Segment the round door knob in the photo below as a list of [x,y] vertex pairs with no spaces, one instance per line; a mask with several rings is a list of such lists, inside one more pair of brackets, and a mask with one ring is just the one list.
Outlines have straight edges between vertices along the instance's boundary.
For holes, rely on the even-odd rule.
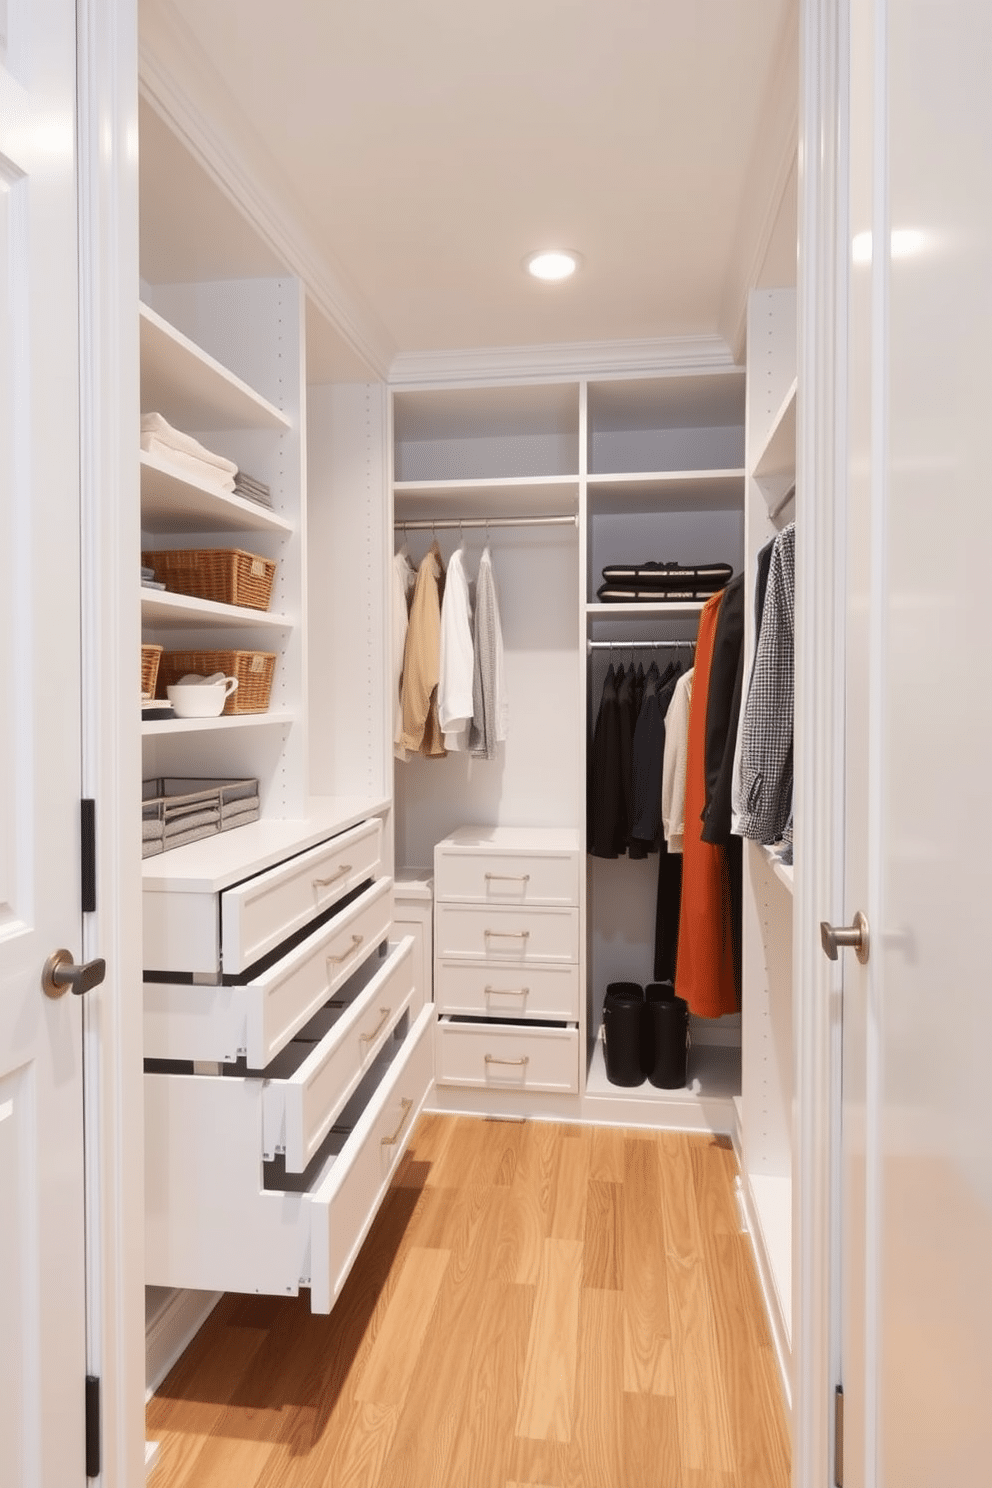
[[860,964],[867,964],[870,952],[870,934],[868,921],[862,912],[858,910],[850,927],[838,927],[825,922],[820,922],[821,944],[826,955],[832,960],[837,960],[840,948],[853,948]]
[[101,958],[85,963],[74,963],[70,952],[64,948],[56,951],[46,961],[42,974],[42,987],[47,997],[60,998],[67,990],[76,995],[82,995],[103,982],[106,972],[106,961]]

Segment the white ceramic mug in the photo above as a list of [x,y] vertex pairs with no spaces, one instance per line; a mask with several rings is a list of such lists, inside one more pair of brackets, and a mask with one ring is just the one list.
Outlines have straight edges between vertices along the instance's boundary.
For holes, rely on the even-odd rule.
[[206,681],[174,684],[167,687],[167,696],[177,716],[181,718],[214,717],[221,715],[227,699],[238,687],[238,679],[231,675],[218,681]]

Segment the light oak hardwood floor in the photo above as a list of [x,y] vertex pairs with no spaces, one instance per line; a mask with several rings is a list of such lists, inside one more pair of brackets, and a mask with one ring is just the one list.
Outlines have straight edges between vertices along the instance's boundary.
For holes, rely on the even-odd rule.
[[226,1296],[148,1406],[147,1435],[161,1444],[153,1488],[544,1488],[788,1488],[789,1448],[779,1381],[747,1237],[740,1232],[733,1187],[737,1167],[729,1142],[709,1136],[427,1115],[420,1119],[396,1179],[331,1317],[311,1317],[307,1300]]

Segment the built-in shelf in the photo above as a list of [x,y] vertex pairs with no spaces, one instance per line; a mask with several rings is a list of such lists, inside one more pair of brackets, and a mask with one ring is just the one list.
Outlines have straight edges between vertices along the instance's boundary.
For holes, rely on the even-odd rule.
[[586,614],[590,621],[666,616],[671,617],[698,617],[704,607],[704,601],[672,603],[587,603]]
[[741,1049],[734,1045],[696,1045],[690,1052],[688,1067],[689,1084],[686,1088],[671,1090],[656,1087],[646,1080],[639,1086],[627,1087],[613,1084],[607,1078],[603,1045],[599,1039],[594,1045],[587,1072],[586,1095],[592,1098],[629,1099],[659,1108],[676,1101],[713,1100],[730,1101],[741,1092]]
[[398,482],[394,484],[394,514],[398,523],[404,519],[419,520],[432,517],[450,520],[459,516],[473,517],[545,514],[550,515],[571,515],[577,512],[579,485],[578,476],[548,476],[437,482],[421,481]]
[[685,509],[687,502],[702,510],[738,510],[743,504],[745,471],[741,468],[728,470],[698,470],[589,475],[587,479],[588,498],[594,513],[608,513],[619,506],[626,512],[641,513],[658,510]]
[[288,616],[276,613],[200,599],[167,591],[142,589],[141,602],[142,624],[160,631],[172,629],[189,629],[193,627],[216,627],[229,629],[233,626],[248,626],[269,629],[291,629],[294,623]]
[[184,432],[238,428],[289,429],[292,420],[146,305],[139,306],[142,412],[160,412],[169,423]]
[[141,490],[141,526],[144,531],[155,534],[180,533],[188,537],[191,532],[272,532],[283,535],[293,532],[293,524],[277,513],[259,504],[199,482],[170,465],[158,455],[140,451]]
[[794,865],[783,863],[777,853],[770,846],[763,846],[763,851],[775,877],[787,888],[788,892],[792,895],[794,888]]
[[754,477],[760,481],[777,478],[794,476],[796,464],[797,379],[794,378],[784,399],[772,423],[764,444],[757,453],[753,465]]
[[166,736],[206,732],[212,733],[287,725],[295,722],[295,714],[286,710],[278,710],[264,713],[203,718],[174,718],[143,721],[141,731],[143,737]]

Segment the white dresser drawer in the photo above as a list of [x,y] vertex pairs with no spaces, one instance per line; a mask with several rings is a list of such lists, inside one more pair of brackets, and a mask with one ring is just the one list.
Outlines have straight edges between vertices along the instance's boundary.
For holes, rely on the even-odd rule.
[[389,934],[392,921],[392,880],[387,878],[374,883],[343,910],[268,969],[243,985],[220,987],[167,982],[144,983],[144,1053],[146,1058],[231,1061],[244,1056],[252,1069],[262,1071],[307,1021],[348,981],[354,971]]
[[576,1092],[578,1088],[578,1028],[523,1027],[504,1023],[458,1022],[442,1016],[437,1024],[437,1083],[445,1085],[459,1085],[500,1089]]
[[311,1198],[311,1310],[315,1313],[329,1312],[342,1287],[410,1137],[411,1132],[433,1080],[433,1007],[428,1006],[418,1015],[401,1053],[390,1065],[373,1099],[366,1105],[339,1156],[327,1167]]
[[529,961],[574,962],[578,960],[579,915],[577,909],[478,907],[442,904],[436,906],[435,929],[435,961],[451,958],[524,963]]
[[360,884],[376,874],[382,858],[382,823],[375,818],[220,893],[222,967],[224,974],[236,974],[258,961]]
[[263,1164],[264,1082],[258,1077],[145,1073],[146,1145],[146,1281],[151,1285],[289,1295],[310,1284],[313,1311],[329,1311],[366,1233],[432,1082],[432,1006],[412,1024],[386,1035],[381,1051],[304,1174],[287,1174],[282,1163]]
[[415,968],[412,937],[392,946],[384,962],[372,957],[365,965],[376,971],[357,997],[343,1008],[333,1005],[322,1010],[266,1068],[263,1092],[263,1156],[269,1160],[282,1153],[287,1172],[300,1173],[307,1167],[414,996]]
[[579,1001],[579,974],[577,965],[531,964],[523,968],[444,962],[437,965],[435,981],[435,1000],[438,1013],[484,1016],[496,1018],[546,1019],[566,1021],[578,1019]]
[[579,868],[577,854],[565,852],[474,853],[442,843],[438,846],[435,857],[435,894],[437,899],[449,902],[479,902],[496,905],[577,905],[579,897]]

